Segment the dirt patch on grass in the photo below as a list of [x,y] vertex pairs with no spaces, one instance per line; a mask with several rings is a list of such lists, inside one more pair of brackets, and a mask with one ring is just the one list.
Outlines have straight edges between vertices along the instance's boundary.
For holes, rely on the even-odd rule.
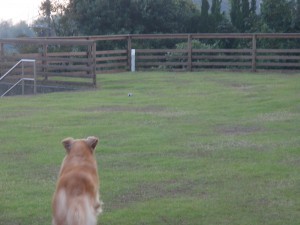
[[239,135],[250,134],[262,131],[262,128],[257,126],[245,126],[238,125],[234,126],[223,126],[216,128],[217,132],[222,134],[225,135]]
[[229,86],[237,90],[242,91],[247,91],[252,89],[253,87],[252,85],[239,83],[229,83],[228,87]]
[[120,106],[105,106],[94,108],[90,108],[83,110],[86,112],[99,112],[114,113],[123,112],[138,113],[166,117],[175,117],[184,116],[192,113],[188,111],[173,111],[168,109],[167,107],[154,105],[153,106],[149,105],[149,106],[142,107]]
[[247,91],[253,88],[253,85],[249,83],[235,82],[237,81],[228,80],[217,78],[209,78],[206,80],[211,81],[219,85],[220,85],[231,88],[241,91]]
[[155,105],[151,106],[151,105],[143,107],[132,107],[127,105],[125,106],[118,105],[116,106],[103,106],[95,108],[89,108],[84,110],[84,111],[95,112],[132,112],[153,113],[157,113],[162,112],[166,110],[166,108],[162,106],[157,106]]
[[[152,199],[173,197],[184,196],[195,196],[195,189],[199,184],[195,181],[186,180],[169,180],[160,182],[150,183],[142,183],[135,188],[126,193],[123,193],[115,198],[107,207],[111,209],[121,208],[126,207],[130,204],[132,204],[136,202],[140,202],[147,201]],[[203,197],[207,195],[207,193],[202,193]],[[196,197],[199,197],[199,192]]]
[[260,121],[274,122],[277,121],[284,121],[291,120],[298,116],[298,114],[285,111],[281,111],[279,112],[274,112],[262,114],[259,115],[257,119]]

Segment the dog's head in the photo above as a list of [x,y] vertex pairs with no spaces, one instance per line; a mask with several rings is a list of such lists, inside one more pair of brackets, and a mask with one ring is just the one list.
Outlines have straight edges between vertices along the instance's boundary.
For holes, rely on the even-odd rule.
[[70,137],[63,140],[62,143],[64,147],[66,150],[67,154],[78,155],[93,154],[94,151],[98,142],[98,138],[92,136],[85,139],[76,139],[70,138]]

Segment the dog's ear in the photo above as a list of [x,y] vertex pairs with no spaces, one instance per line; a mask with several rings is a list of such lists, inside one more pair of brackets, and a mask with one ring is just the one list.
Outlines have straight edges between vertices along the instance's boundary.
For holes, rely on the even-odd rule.
[[72,144],[74,141],[74,139],[69,137],[69,138],[64,139],[62,142],[63,145],[67,152],[68,154],[70,152]]
[[90,136],[92,137],[88,137],[86,140],[87,145],[88,144],[92,151],[95,150],[96,146],[98,142],[98,138],[93,136]]

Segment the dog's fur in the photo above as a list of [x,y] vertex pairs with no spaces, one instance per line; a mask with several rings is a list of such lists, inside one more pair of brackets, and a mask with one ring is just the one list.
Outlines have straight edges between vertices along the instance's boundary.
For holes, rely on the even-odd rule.
[[79,139],[67,138],[62,141],[67,153],[62,163],[60,170],[55,193],[54,194],[52,204],[53,215],[52,224],[55,225],[97,225],[97,215],[102,212],[101,204],[99,197],[99,181],[97,165],[94,154],[94,150],[99,140],[95,137],[89,137],[86,139]]

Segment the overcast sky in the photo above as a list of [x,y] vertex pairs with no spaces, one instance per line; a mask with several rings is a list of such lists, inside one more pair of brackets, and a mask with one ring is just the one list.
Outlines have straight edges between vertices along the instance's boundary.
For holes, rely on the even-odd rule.
[[0,0],[0,21],[3,20],[12,20],[14,24],[15,23],[19,22],[20,20],[24,20],[29,23],[30,23],[35,19],[38,17],[38,9],[42,0]]

